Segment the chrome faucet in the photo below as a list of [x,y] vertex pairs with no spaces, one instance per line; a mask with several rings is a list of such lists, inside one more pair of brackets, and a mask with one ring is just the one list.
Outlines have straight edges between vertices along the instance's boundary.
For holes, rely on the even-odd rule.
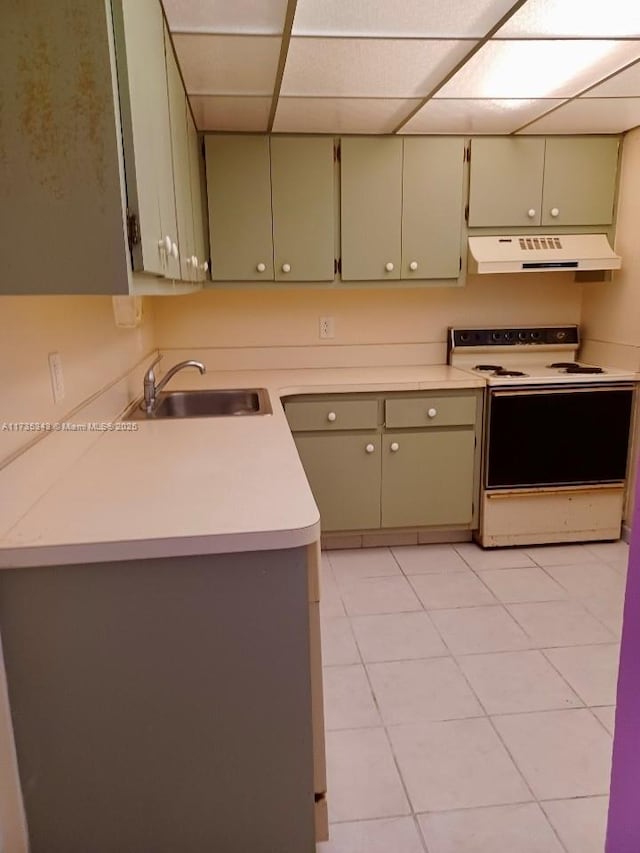
[[192,360],[183,361],[170,368],[161,380],[156,385],[156,377],[153,369],[161,359],[163,355],[159,355],[151,364],[144,377],[144,401],[142,405],[147,414],[152,414],[155,408],[158,395],[172,377],[181,370],[188,367],[196,367],[202,375],[207,371],[203,362]]

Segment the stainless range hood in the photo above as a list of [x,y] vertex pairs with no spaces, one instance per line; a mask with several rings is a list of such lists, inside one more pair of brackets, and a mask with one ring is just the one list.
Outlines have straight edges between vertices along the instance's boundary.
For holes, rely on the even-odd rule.
[[598,270],[612,270],[621,268],[621,258],[613,252],[605,234],[562,234],[553,236],[545,235],[479,236],[469,237],[468,272],[477,274],[498,273]]

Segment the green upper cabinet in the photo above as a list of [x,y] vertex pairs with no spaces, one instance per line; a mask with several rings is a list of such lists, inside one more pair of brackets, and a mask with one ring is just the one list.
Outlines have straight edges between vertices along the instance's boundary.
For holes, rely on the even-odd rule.
[[175,205],[177,225],[177,241],[180,270],[179,278],[185,281],[198,281],[198,269],[195,263],[195,241],[191,186],[191,174],[189,154],[189,142],[187,126],[187,111],[186,96],[168,32],[165,32],[167,74],[170,116],[170,133],[173,167],[172,171],[175,193]]
[[341,139],[341,197],[342,279],[347,280],[395,280],[400,278],[401,270],[402,172],[402,138],[379,138],[347,137]]
[[272,137],[270,141],[274,256],[275,279],[283,281],[332,281],[334,277],[335,242],[334,231],[334,154],[333,139],[329,137],[304,138],[288,137]]
[[402,256],[401,277],[412,279],[443,278],[457,278],[460,271],[460,253],[463,207],[463,172],[465,148],[463,139],[441,137],[419,138],[404,138],[403,176],[402,181]]
[[488,137],[484,138],[474,138],[471,143],[471,161],[468,223],[470,227],[481,226],[527,226],[540,224],[545,150],[545,140],[541,138]]
[[618,159],[619,139],[615,137],[532,137],[504,138],[474,138],[471,143],[471,167],[468,223],[470,227],[494,226],[582,226],[609,225],[613,222]]
[[206,152],[210,242],[212,266],[211,275],[216,280],[273,280],[273,256],[269,138],[265,136],[209,136],[205,137]]
[[615,137],[582,137],[578,138],[550,137],[546,141],[544,187],[542,205],[542,225],[605,225],[613,222],[615,193],[618,162],[619,139]]

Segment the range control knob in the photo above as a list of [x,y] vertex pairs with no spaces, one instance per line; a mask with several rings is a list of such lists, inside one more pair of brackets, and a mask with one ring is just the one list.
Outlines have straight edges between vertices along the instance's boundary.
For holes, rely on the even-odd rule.
[[496,331],[492,332],[491,337],[494,342],[498,342],[500,341],[502,336],[500,332]]
[[521,331],[518,333],[518,337],[520,341],[526,341],[529,337],[528,333],[525,331]]
[[566,331],[561,329],[562,330],[557,330],[555,336],[557,341],[563,341],[566,337]]

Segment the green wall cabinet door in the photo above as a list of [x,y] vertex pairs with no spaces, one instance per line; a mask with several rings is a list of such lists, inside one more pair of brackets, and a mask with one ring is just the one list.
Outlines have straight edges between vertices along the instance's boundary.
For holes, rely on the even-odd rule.
[[474,138],[471,142],[471,159],[468,224],[472,227],[481,226],[527,226],[540,224],[545,150],[545,140],[541,138],[492,138]]
[[336,434],[312,435],[299,433],[294,436],[299,455],[320,512],[322,532],[345,530],[372,529],[380,526],[380,489],[381,483],[380,432],[369,431],[350,434]]
[[132,247],[133,269],[181,279],[179,262],[172,250],[174,244],[178,246],[178,233],[172,159],[172,143],[168,93],[168,72],[165,56],[165,26],[161,7],[157,0],[117,0],[113,3],[120,95],[127,108],[122,111],[124,151],[127,186],[127,201],[129,212],[138,215],[140,241]]
[[467,525],[471,522],[473,515],[475,433],[473,428],[384,433],[382,439],[382,480],[381,515],[382,527]]
[[542,225],[605,225],[613,222],[616,180],[618,161],[619,139],[615,137],[587,137],[575,138],[551,137],[546,140],[544,185],[542,211]]
[[402,212],[402,257],[401,278],[406,279],[457,278],[460,270],[460,252],[463,200],[463,173],[465,146],[463,138],[432,137],[428,138],[404,138]]
[[335,252],[334,221],[334,188],[333,139],[329,137],[308,138],[272,137],[270,141],[275,279],[281,281],[333,281]]
[[394,280],[400,278],[401,270],[402,167],[402,138],[374,138],[348,137],[341,140],[341,223],[342,245],[342,279],[347,280]]
[[212,278],[222,281],[265,281],[274,279],[273,264],[270,164],[269,141],[268,136],[217,136],[207,135],[205,139],[207,170],[207,182]]

